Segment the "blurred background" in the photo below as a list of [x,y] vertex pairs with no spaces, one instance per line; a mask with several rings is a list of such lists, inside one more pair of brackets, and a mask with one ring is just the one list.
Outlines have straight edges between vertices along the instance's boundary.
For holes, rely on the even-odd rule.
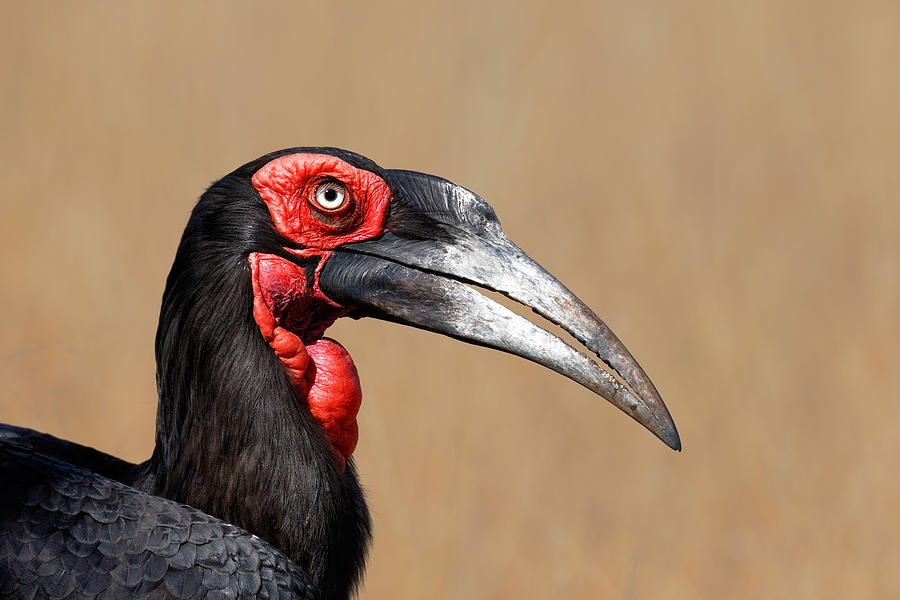
[[153,342],[163,284],[189,211],[208,183],[265,152],[294,145],[333,145],[361,152],[385,166],[440,174],[479,193],[495,207],[508,234],[598,312],[634,353],[659,388],[680,429],[685,450],[677,455],[606,403],[568,380],[520,359],[382,322],[340,322],[329,332],[349,349],[361,373],[364,393],[357,461],[375,517],[375,540],[362,598],[880,598],[900,596],[900,204],[900,9],[894,2],[659,2],[247,3],[109,3],[5,2],[0,30],[0,291],[0,420],[36,428],[137,461],[151,454],[156,407]]

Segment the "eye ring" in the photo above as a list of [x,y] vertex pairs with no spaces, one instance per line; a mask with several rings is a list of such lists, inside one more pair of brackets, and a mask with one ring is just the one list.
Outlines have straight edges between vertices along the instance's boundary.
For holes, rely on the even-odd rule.
[[343,207],[347,202],[349,195],[347,188],[339,181],[331,180],[325,180],[316,187],[313,195],[313,199],[316,205],[320,208],[327,211],[336,211]]

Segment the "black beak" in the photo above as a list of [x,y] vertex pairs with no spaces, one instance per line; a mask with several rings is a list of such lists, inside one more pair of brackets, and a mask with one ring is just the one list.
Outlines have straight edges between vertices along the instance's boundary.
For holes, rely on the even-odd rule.
[[[354,316],[370,316],[437,332],[468,342],[509,352],[545,366],[577,382],[600,395],[644,426],[671,448],[680,451],[681,443],[674,422],[653,384],[619,339],[586,305],[505,236],[492,208],[477,195],[444,179],[409,171],[386,171],[386,179],[394,194],[385,233],[377,239],[348,244],[337,248],[321,269],[319,286],[326,295],[342,305],[356,309]],[[498,292],[530,308],[569,333],[621,377],[627,386],[562,340],[472,289],[467,283]]]

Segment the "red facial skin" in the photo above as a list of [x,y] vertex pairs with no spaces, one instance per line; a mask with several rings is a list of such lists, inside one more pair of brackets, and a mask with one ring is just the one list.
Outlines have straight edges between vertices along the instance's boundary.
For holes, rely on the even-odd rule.
[[[254,253],[249,256],[254,297],[254,317],[263,336],[281,361],[300,398],[305,398],[311,414],[321,423],[334,452],[339,468],[343,470],[357,443],[358,433],[356,417],[361,401],[361,390],[356,369],[347,351],[335,341],[322,337],[326,328],[348,311],[322,294],[318,284],[318,274],[334,248],[344,243],[368,239],[381,235],[391,194],[387,184],[374,173],[356,168],[333,156],[316,154],[293,154],[274,159],[254,174],[252,183],[268,207],[276,228],[284,236],[303,246],[302,250],[288,249],[299,256],[321,256],[310,286],[304,268],[274,255]],[[340,182],[348,192],[343,205],[333,210],[325,210],[315,200],[317,186],[328,181]]]
[[[372,238],[382,234],[386,210],[391,198],[391,193],[386,183],[374,173],[356,168],[333,156],[313,154],[295,154],[278,158],[268,163],[253,175],[252,183],[268,207],[277,230],[287,237],[309,249],[322,251],[332,249],[344,243]],[[329,212],[317,207],[314,197],[316,186],[329,179],[340,181],[350,193],[350,197],[341,208]]]

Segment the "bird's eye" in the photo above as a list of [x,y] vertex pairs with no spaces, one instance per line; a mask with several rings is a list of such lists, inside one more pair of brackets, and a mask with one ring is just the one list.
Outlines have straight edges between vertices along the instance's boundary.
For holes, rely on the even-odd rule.
[[317,186],[314,197],[316,203],[323,209],[330,211],[336,210],[340,208],[345,204],[348,195],[347,190],[342,184],[336,181],[326,181]]

